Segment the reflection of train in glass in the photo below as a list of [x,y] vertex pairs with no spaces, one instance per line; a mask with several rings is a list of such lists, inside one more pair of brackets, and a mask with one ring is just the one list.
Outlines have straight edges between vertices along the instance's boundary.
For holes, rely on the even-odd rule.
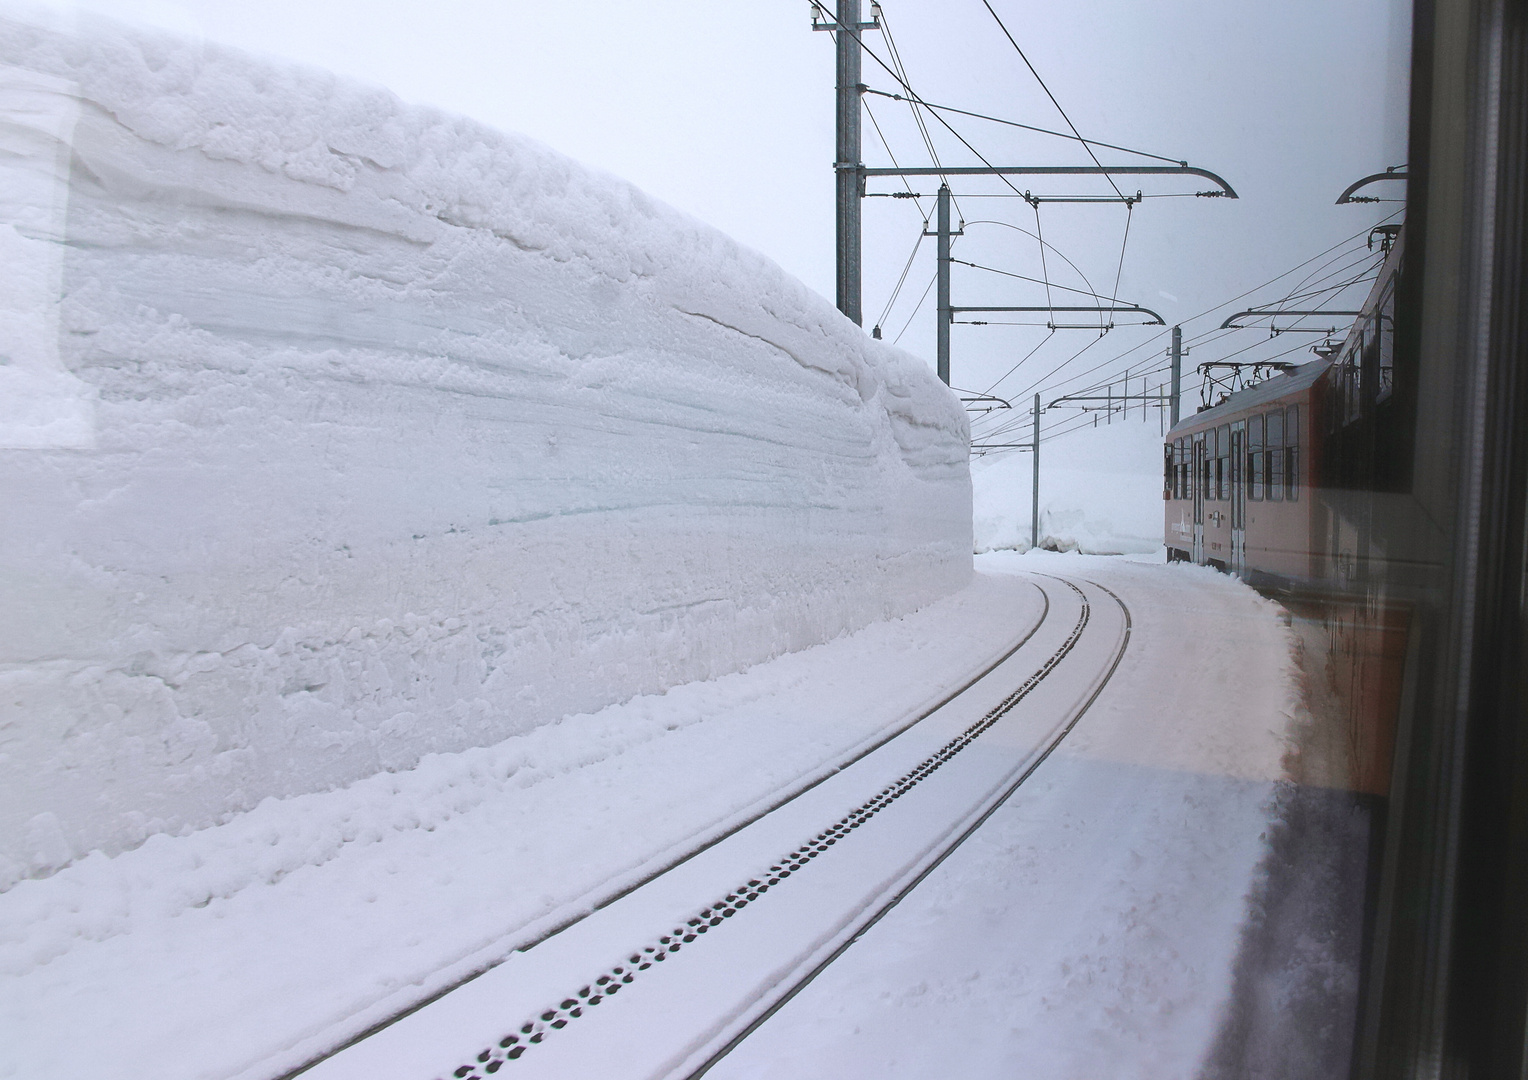
[[[1401,456],[1387,451],[1395,439],[1395,298],[1404,242],[1396,236],[1358,317],[1335,353],[1250,386],[1180,422],[1167,434],[1164,459],[1165,537],[1169,559],[1218,567],[1283,600],[1324,691],[1310,705],[1333,736],[1317,772],[1362,797],[1383,797],[1389,789],[1401,680],[1413,592],[1391,561],[1395,539],[1417,530],[1386,528],[1385,516],[1396,510],[1384,493],[1396,488],[1393,465]],[[1323,755],[1312,747],[1303,754],[1309,765]]]
[[1253,584],[1287,590],[1316,585],[1346,587],[1352,583],[1360,538],[1344,520],[1342,508],[1323,494],[1346,487],[1342,458],[1381,426],[1393,385],[1395,289],[1404,244],[1395,240],[1360,315],[1333,358],[1313,361],[1240,391],[1180,422],[1168,433],[1165,451],[1165,539],[1169,559],[1215,566],[1240,575]]
[[[1305,715],[1291,730],[1289,777],[1255,924],[1249,1008],[1236,1016],[1238,1052],[1205,1076],[1314,1075],[1389,1080],[1427,1076],[1528,1076],[1528,625],[1528,76],[1528,6],[1503,0],[1419,0],[1414,4],[1410,136],[1404,170],[1406,227],[1333,361],[1307,365],[1249,388],[1176,425],[1169,438],[1165,539],[1175,558],[1222,564],[1283,602]],[[1351,942],[1347,967],[1330,962],[1329,944]],[[1301,989],[1351,986],[1343,999]]]

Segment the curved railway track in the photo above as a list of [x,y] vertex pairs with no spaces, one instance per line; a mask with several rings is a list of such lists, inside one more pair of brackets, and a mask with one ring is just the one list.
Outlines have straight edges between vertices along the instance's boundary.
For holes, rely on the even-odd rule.
[[[1059,746],[1116,671],[1130,638],[1131,614],[1121,598],[1093,582],[1083,582],[1118,610],[1118,626],[1097,617],[1087,591],[1070,580],[1046,577],[1042,616],[1011,648],[954,692],[687,851],[677,854],[529,945],[482,978],[312,1066],[311,1080],[365,1076],[374,1080],[485,1080],[494,1074],[560,1076],[610,1074],[611,1062],[626,1059],[621,1075],[699,1078],[847,949],[975,831]],[[426,1069],[421,1048],[461,1043],[499,1029],[443,1072],[440,1053]],[[654,1022],[672,1029],[675,1011],[694,1016],[697,1031],[654,1040]],[[602,952],[610,962],[577,980],[577,970]],[[1057,608],[1075,609],[1075,618],[1055,628],[1050,617]],[[1037,640],[1044,657],[1037,665],[1023,649]]]

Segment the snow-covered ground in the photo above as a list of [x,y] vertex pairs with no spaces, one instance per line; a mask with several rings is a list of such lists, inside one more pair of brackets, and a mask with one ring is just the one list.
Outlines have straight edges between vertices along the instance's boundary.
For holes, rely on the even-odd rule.
[[423,998],[587,907],[674,850],[690,847],[777,792],[806,781],[868,738],[921,713],[1016,642],[1041,615],[1039,592],[1022,578],[989,577],[915,614],[709,682],[687,685],[550,725],[491,747],[428,757],[414,769],[372,777],[338,791],[267,802],[224,825],[179,837],[161,835],[112,859],[97,853],[46,879],[22,881],[0,899],[0,1076],[59,1076],[84,1054],[102,1063],[104,1079],[270,1076]]
[[998,553],[978,559],[982,571],[968,588],[915,614],[721,678],[564,720],[485,749],[431,756],[413,769],[367,779],[336,792],[272,801],[224,825],[181,837],[162,836],[112,859],[100,854],[0,895],[0,1076],[52,1077],[90,1059],[93,1074],[118,1080],[269,1076],[491,961],[727,825],[867,740],[922,712],[1014,644],[1039,616],[1038,592],[1022,572],[1034,570],[1100,581],[1128,603],[1135,625],[1120,669],[1074,731],[1020,792],[882,922],[718,1066],[718,1076],[1191,1076],[1222,1015],[1293,709],[1289,632],[1275,606],[1214,571],[1072,555]]
[[1135,628],[1122,667],[1071,735],[1020,790],[902,903],[707,1075],[728,1080],[789,1076],[822,1080],[1021,1076],[1029,1080],[1074,1080],[1081,1077],[1152,1080],[1194,1077],[1223,1020],[1250,893],[1257,883],[1289,729],[1296,712],[1290,632],[1274,605],[1233,580],[1203,569],[1061,555],[1005,553],[977,560],[982,570],[1037,569],[1091,578],[1118,592],[1130,605]]
[[[1096,427],[1080,427],[1041,443],[1040,548],[1100,554],[1143,554],[1161,551],[1163,534],[1161,425],[1155,409],[1143,420],[1137,412]],[[972,467],[976,551],[1025,550],[1030,546],[1032,526],[1032,464],[1029,453],[1011,453],[977,458]],[[1046,422],[1063,423],[1076,420],[1074,414],[1045,414]]]
[[718,676],[918,608],[965,585],[972,571],[966,422],[958,404],[918,360],[871,339],[771,262],[611,177],[594,173],[542,146],[315,72],[82,18],[79,31],[59,32],[0,16],[0,620],[0,887],[157,836],[204,828],[274,797],[319,792],[677,685]]

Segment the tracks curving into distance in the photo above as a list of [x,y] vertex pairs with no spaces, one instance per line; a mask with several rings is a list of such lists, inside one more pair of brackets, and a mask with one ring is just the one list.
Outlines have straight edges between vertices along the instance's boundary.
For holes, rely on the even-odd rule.
[[751,807],[746,812],[695,842],[665,855],[570,914],[521,939],[505,950],[506,957],[481,967],[422,998],[301,1065],[278,1076],[275,1080],[293,1080],[338,1054],[407,1018],[498,966],[508,956],[532,949],[692,860],[750,826],[791,803],[908,732],[983,681],[1027,645],[1045,625],[1051,613],[1051,597],[1037,586],[1041,599],[1040,615],[1013,643],[959,685],[917,713],[894,724],[837,758]]
[[[685,1075],[684,1080],[697,1080],[728,1054],[800,992],[903,900],[919,884],[980,828],[1033,774],[1070,733],[1109,682],[1124,656],[1132,630],[1132,620],[1128,605],[1113,591],[1095,582],[1086,582],[1108,595],[1118,606],[1123,617],[1124,627],[1118,647],[1101,678],[1087,698],[1050,742],[975,819],[939,852],[910,880],[882,903],[857,926],[853,933],[825,958],[790,984],[766,1010],[751,1021],[696,1067]],[[1075,590],[1076,586],[1064,579],[1054,578]],[[1067,651],[1075,644],[1075,638],[1070,638]],[[1048,662],[1047,675],[1055,664]]]
[[[520,1059],[650,972],[737,922],[746,910],[790,889],[831,853],[962,754],[1034,692],[1076,648],[1094,615],[1087,594],[1070,580],[1054,578],[1080,600],[1078,619],[1060,643],[1022,683],[948,741],[853,809],[780,857],[776,858],[667,929],[630,948],[595,977],[505,1030],[503,1035],[445,1074],[457,1080],[484,1080],[502,1070],[517,1072]],[[1122,660],[1131,633],[1131,613],[1121,597],[1094,582],[1086,582],[1112,599],[1123,617],[1122,632],[1101,673],[1094,673],[1090,690],[1035,752],[1026,755],[953,831],[921,855],[913,869],[860,911],[826,955],[776,980],[753,995],[768,1007],[748,1010],[687,1055],[672,1073],[696,1080],[730,1052],[862,936],[970,836],[1022,785],[1061,743],[1100,694]],[[1049,595],[1040,620],[1013,648],[940,703],[859,750],[821,776],[781,797],[734,827],[609,898],[603,908],[792,801],[896,739],[986,678],[1033,637],[1050,613]]]

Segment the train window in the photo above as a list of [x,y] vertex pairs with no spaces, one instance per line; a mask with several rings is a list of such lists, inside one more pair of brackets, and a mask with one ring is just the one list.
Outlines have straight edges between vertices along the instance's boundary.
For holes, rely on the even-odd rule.
[[1200,496],[1205,500],[1210,501],[1217,498],[1217,487],[1214,481],[1214,467],[1216,443],[1216,433],[1214,428],[1204,432],[1200,448],[1203,458],[1199,472]]
[[1264,467],[1263,451],[1264,441],[1264,417],[1258,414],[1250,417],[1248,421],[1248,441],[1247,464],[1248,497],[1253,500],[1263,499]]
[[1231,442],[1229,425],[1221,425],[1217,430],[1217,446],[1218,452],[1217,461],[1218,499],[1225,500],[1230,498],[1230,489],[1231,477],[1230,460]]
[[1395,295],[1393,287],[1388,290],[1382,303],[1378,321],[1379,342],[1378,347],[1378,385],[1376,389],[1376,401],[1382,401],[1390,396],[1393,382],[1395,322]]
[[1290,501],[1297,500],[1299,487],[1298,474],[1300,435],[1300,410],[1298,405],[1292,405],[1287,408],[1284,430],[1285,443],[1284,484],[1285,498]]
[[1356,343],[1346,354],[1341,369],[1342,386],[1343,390],[1342,421],[1344,425],[1358,419],[1361,409],[1361,369],[1359,351],[1359,347]]
[[1284,492],[1285,457],[1284,452],[1285,435],[1284,430],[1284,414],[1282,410],[1273,410],[1265,416],[1266,462],[1265,490],[1267,499],[1281,502]]

